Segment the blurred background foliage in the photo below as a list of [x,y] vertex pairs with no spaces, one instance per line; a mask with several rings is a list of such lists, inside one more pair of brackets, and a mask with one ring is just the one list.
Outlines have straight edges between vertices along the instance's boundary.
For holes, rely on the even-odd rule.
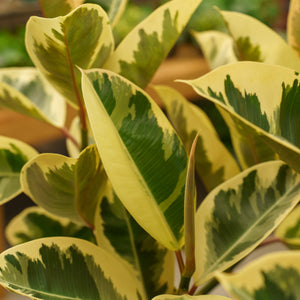
[[[212,29],[224,31],[224,26],[223,22],[214,6],[216,6],[223,10],[229,10],[242,12],[250,15],[260,20],[266,24],[273,27],[276,26],[276,23],[285,13],[282,6],[280,0],[253,0],[249,1],[241,0],[204,0],[192,18],[187,28],[180,38],[179,43],[186,42],[191,42],[189,33],[189,30],[203,31]],[[24,32],[25,34],[24,24],[20,24],[17,28],[10,30],[4,28],[0,29],[0,67],[23,66],[30,66],[31,62],[26,52],[24,44]],[[114,30],[115,39],[117,44],[121,41],[132,28],[152,12],[158,6],[166,2],[166,0],[129,0],[125,11]],[[1,14],[1,7],[5,1],[12,6],[16,2],[30,5],[38,0],[1,0],[0,7]],[[104,9],[108,9],[110,0],[90,0],[85,2],[100,4]]]

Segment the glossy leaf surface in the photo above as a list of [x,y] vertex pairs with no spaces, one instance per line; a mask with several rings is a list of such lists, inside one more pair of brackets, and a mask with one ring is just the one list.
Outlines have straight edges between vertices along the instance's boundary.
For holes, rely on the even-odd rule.
[[84,3],[84,0],[50,0],[52,1],[44,0],[38,0],[44,17],[51,18],[65,15],[67,14],[80,5]]
[[235,64],[223,66],[198,79],[186,82],[192,85],[197,93],[215,103],[221,112],[230,129],[235,151],[241,164],[244,168],[263,161],[276,159],[275,151],[283,161],[285,161],[298,171],[300,170],[300,104],[299,99],[300,91],[299,74],[291,69],[259,63],[251,62],[240,62]]
[[264,299],[278,299],[282,300],[299,299],[300,261],[300,251],[288,251],[269,254],[258,259],[251,263],[240,271],[232,275],[222,274],[217,277],[231,296],[238,300],[246,300],[251,299],[255,300]]
[[94,222],[94,216],[97,203],[101,198],[105,188],[107,178],[98,154],[96,147],[93,145],[87,148],[83,151],[78,159],[70,158],[57,154],[42,154],[32,160],[23,168],[22,173],[21,180],[24,192],[41,207],[58,216],[65,217],[75,222],[80,223],[86,222],[92,226]]
[[300,72],[300,59],[292,48],[285,42],[283,38],[270,28],[264,24],[252,17],[242,13],[225,11],[220,12],[224,19],[230,33],[234,40],[239,60],[246,61],[250,61],[265,62],[265,63],[278,65],[290,68]]
[[157,9],[147,18],[133,29],[123,40],[106,63],[105,62],[104,68],[111,70],[127,78],[139,86],[144,87],[148,84],[152,77],[175,43],[194,12],[203,0],[174,0],[168,2]]
[[239,168],[235,160],[220,140],[216,131],[213,125],[205,113],[195,105],[191,103],[175,90],[165,86],[156,86],[155,89],[165,106],[169,118],[184,144],[188,152],[191,147],[192,143],[197,133],[199,134],[195,155],[196,165],[197,172],[208,192],[216,186],[235,175],[239,172]]
[[285,164],[279,161],[273,161],[258,165],[249,169],[220,185],[208,195],[198,209],[196,215],[196,270],[194,279],[197,285],[202,283],[213,277],[217,271],[222,271],[233,265],[252,251],[270,234],[287,215],[300,200],[300,175],[291,169]]
[[287,23],[287,35],[288,41],[289,43],[298,54],[299,57],[300,55],[300,6],[300,2],[297,0],[291,0],[289,6],[289,11]]
[[82,83],[83,93],[88,115],[96,144],[105,169],[115,191],[121,201],[130,213],[142,227],[156,239],[168,248],[173,249],[178,249],[182,246],[183,204],[187,159],[186,153],[177,135],[167,119],[155,102],[139,88],[124,78],[114,73],[102,70],[93,70],[83,73]]
[[9,68],[0,70],[0,106],[51,124],[52,125],[58,127],[63,127],[65,122],[66,109],[66,105],[65,101],[35,68]]
[[13,246],[33,240],[46,237],[62,236],[79,238],[87,240],[95,243],[95,238],[91,229],[88,228],[69,221],[68,219],[58,217],[49,213],[43,209],[39,207],[33,207],[25,208],[20,214],[13,218],[7,226],[5,231],[8,242]]
[[156,295],[173,291],[174,269],[174,254],[162,246],[140,227],[129,214],[119,200],[110,187],[108,187],[106,195],[99,204],[96,212],[95,221],[95,232],[98,244],[130,265],[135,269],[145,288],[149,300]]
[[293,249],[300,249],[300,206],[297,206],[285,219],[279,226],[275,232],[275,236],[279,238],[289,247]]
[[54,300],[89,299],[98,300],[103,299],[110,300],[123,299],[142,300],[146,299],[140,281],[136,278],[135,274],[113,255],[99,247],[89,242],[78,239],[63,237],[55,237],[36,240],[9,249],[1,253],[0,258],[0,283],[9,289],[21,294],[26,295],[34,299]]
[[83,68],[101,67],[112,51],[114,47],[114,43],[111,28],[106,13],[99,5],[93,4],[85,4],[74,10],[66,16],[54,18],[49,18],[31,17],[27,23],[25,40],[27,50],[33,62],[36,66],[47,78],[55,87],[72,105],[77,106],[81,100],[80,81],[80,73],[76,66]]
[[20,193],[22,192],[20,181],[20,173],[23,166],[32,158],[37,155],[38,155],[37,151],[30,146],[22,142],[8,137],[0,136],[0,204],[3,204],[8,201],[12,199]]

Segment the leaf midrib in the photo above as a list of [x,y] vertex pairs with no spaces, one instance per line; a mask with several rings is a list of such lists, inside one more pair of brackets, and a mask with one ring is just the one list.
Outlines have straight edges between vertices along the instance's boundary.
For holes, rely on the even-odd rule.
[[[165,225],[165,227],[168,231],[169,232],[169,236],[172,237],[172,241],[175,241],[177,245],[179,243],[178,242],[174,235],[174,234],[170,228],[169,224],[167,223],[164,215],[162,211],[160,210],[158,205],[153,194],[149,188],[149,187],[137,166],[134,161],[129,151],[119,133],[119,132],[114,123],[111,119],[101,99],[97,93],[92,86],[90,80],[86,74],[87,79],[91,89],[92,88],[95,94],[99,99],[101,101],[97,102],[102,106],[101,110],[107,115],[109,120],[112,125],[113,130],[118,139],[120,144],[124,151],[128,160],[131,164],[130,164],[133,172],[137,175],[138,180],[145,191],[146,194],[150,196],[147,197],[152,199],[152,201],[150,202],[154,203],[154,207],[156,212],[156,214],[160,215],[160,219],[162,220]],[[110,78],[110,74],[108,74],[109,76]]]
[[[240,244],[249,233],[249,232],[253,231],[259,222],[265,218],[273,209],[277,204],[282,202],[287,194],[292,194],[293,190],[298,187],[300,186],[299,183],[296,187],[294,186],[290,189],[283,195],[281,196],[274,206],[272,206],[262,214],[260,218],[259,218],[254,222],[252,226],[251,226],[240,236],[232,246],[228,248],[228,250],[224,252],[222,256],[212,265],[206,271],[200,278],[204,278],[209,274],[216,271],[212,270],[219,264],[217,263],[221,261],[233,251],[236,245]],[[255,242],[252,247],[256,247],[260,240],[264,240],[262,239],[269,234],[269,232],[273,230],[273,228],[271,228],[264,234],[262,238],[258,239],[259,240]],[[273,224],[277,223],[275,222],[284,214],[282,214],[276,218]],[[236,259],[234,259],[230,261],[236,261]],[[229,261],[225,261],[225,265]],[[246,248],[245,251],[247,250]],[[237,257],[239,256],[234,256]]]

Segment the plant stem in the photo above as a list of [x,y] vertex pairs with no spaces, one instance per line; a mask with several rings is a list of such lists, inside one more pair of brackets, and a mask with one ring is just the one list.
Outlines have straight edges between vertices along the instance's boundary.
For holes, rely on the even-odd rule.
[[67,128],[63,127],[65,128],[61,128],[61,131],[67,139],[69,139],[74,145],[75,146],[79,149],[80,149],[80,146],[76,140],[70,133]]
[[189,291],[188,294],[190,295],[194,295],[198,287],[194,284],[193,285]]
[[277,243],[282,243],[282,240],[280,238],[276,237],[272,238],[270,238],[263,241],[258,247],[261,247],[266,246],[270,244]]
[[184,270],[184,264],[181,251],[179,250],[177,251],[175,251],[175,253],[179,269],[180,270],[180,274],[182,274]]
[[43,17],[46,17],[44,10],[42,5],[41,0],[38,0],[38,1],[42,14]]
[[185,190],[184,209],[184,220],[185,242],[185,254],[186,258],[184,271],[181,276],[181,279],[179,287],[179,293],[187,293],[189,289],[190,280],[195,270],[195,213],[196,209],[195,188],[195,151],[199,135],[197,135],[194,140],[191,148],[188,166],[187,173]]
[[214,278],[204,284],[199,290],[195,293],[196,288],[194,288],[194,295],[205,295],[209,292],[215,287],[218,285],[218,281]]
[[87,128],[83,128],[82,126],[81,131],[81,149],[79,150],[84,150],[88,145],[88,132]]
[[186,276],[183,274],[182,274],[179,287],[178,292],[178,294],[186,294],[188,293],[191,277],[192,276]]
[[[71,74],[72,83],[74,90],[79,109],[79,113],[81,128],[81,150],[85,149],[88,145],[88,133],[86,115],[86,111],[82,94],[80,89],[78,86],[75,73],[76,71],[74,68],[68,43],[66,35],[66,31],[64,26],[62,30],[64,34],[64,42],[66,46],[67,57]],[[77,68],[77,73],[79,71]]]

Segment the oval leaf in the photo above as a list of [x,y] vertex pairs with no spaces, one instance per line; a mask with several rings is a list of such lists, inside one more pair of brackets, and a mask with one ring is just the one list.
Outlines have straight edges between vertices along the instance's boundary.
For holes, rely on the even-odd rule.
[[220,12],[224,19],[230,33],[234,40],[239,60],[246,61],[251,61],[266,62],[264,63],[279,65],[293,69],[300,72],[300,59],[292,48],[286,43],[282,37],[263,23],[248,15],[236,12],[220,11]]
[[285,164],[279,161],[272,161],[255,166],[245,171],[214,189],[205,199],[198,209],[196,216],[196,265],[195,280],[198,285],[213,277],[217,271],[222,271],[233,265],[252,251],[270,234],[287,215],[300,200],[300,174],[293,171]]
[[278,153],[281,159],[285,161],[300,172],[300,121],[299,117],[300,111],[300,92],[299,73],[289,69],[281,67],[252,62],[239,62],[239,63],[223,66],[198,79],[185,82],[193,86],[196,92],[202,96],[215,103],[221,111],[230,129],[235,151],[241,164],[244,168],[263,161],[276,158],[274,151]]
[[21,182],[25,193],[35,202],[46,210],[58,216],[65,217],[77,223],[83,223],[83,219],[88,224],[93,226],[94,222],[94,216],[97,203],[101,198],[105,188],[107,178],[98,154],[96,147],[93,145],[88,147],[83,151],[78,159],[70,158],[57,154],[42,154],[35,158],[25,165],[22,171]]
[[95,140],[106,171],[114,189],[119,198],[130,213],[142,227],[156,239],[171,250],[179,249],[182,245],[183,211],[183,204],[187,159],[185,151],[173,128],[155,102],[140,89],[127,80],[114,73],[101,70],[94,70],[83,73],[82,82],[83,93],[88,115]]
[[285,244],[291,248],[296,249],[300,249],[300,230],[299,232],[300,226],[300,206],[297,206],[289,215],[280,225],[275,232],[275,236],[276,236],[282,240]]
[[165,107],[167,111],[167,114],[177,132],[181,138],[187,150],[191,148],[192,142],[198,132],[199,136],[195,153],[196,167],[197,172],[207,192],[213,189],[214,187],[237,174],[240,170],[235,160],[220,140],[216,131],[213,125],[205,113],[195,105],[189,102],[182,95],[172,88],[164,86],[156,86],[154,87]]
[[84,239],[95,243],[95,238],[91,229],[88,228],[69,221],[69,219],[63,218],[58,217],[49,213],[43,209],[39,207],[34,207],[25,208],[20,214],[13,218],[7,226],[5,231],[8,242],[13,246],[33,240],[46,237],[63,236],[74,237]]
[[291,0],[289,6],[289,11],[287,23],[287,35],[288,41],[289,43],[292,47],[298,54],[299,57],[300,55],[300,34],[299,30],[300,26],[300,2],[297,0]]
[[146,87],[152,77],[175,43],[196,9],[203,0],[174,0],[168,2],[157,9],[142,22],[135,27],[123,40],[105,64],[103,68],[111,70],[127,78],[141,87]]
[[66,16],[48,19],[37,17],[31,17],[27,24],[25,41],[27,50],[32,60],[37,67],[61,94],[74,106],[78,106],[78,101],[82,101],[80,91],[80,74],[76,66],[84,68],[101,67],[104,62],[111,53],[114,47],[113,37],[107,16],[103,9],[98,5],[92,4],[86,4],[79,7]]
[[39,0],[39,2],[43,15],[48,18],[56,17],[68,14],[70,12],[86,1],[84,0],[54,0],[50,1],[46,0]]
[[162,293],[172,292],[174,288],[174,257],[173,253],[162,246],[140,227],[128,213],[115,194],[110,186],[108,186],[106,197],[103,197],[97,208],[95,219],[95,234],[99,245],[128,263],[135,269],[144,286],[147,293],[148,299]]
[[20,181],[20,173],[22,168],[29,160],[38,155],[37,151],[28,145],[22,142],[8,137],[0,136],[0,204],[7,202],[15,197],[22,192]]
[[278,299],[282,300],[299,299],[300,262],[300,251],[287,251],[285,252],[279,252],[266,255],[254,261],[237,273],[232,275],[222,274],[218,276],[218,278],[224,287],[231,295],[235,299],[240,300],[251,299],[255,300],[264,299]]
[[20,294],[26,295],[35,299],[51,299],[55,300],[88,299],[98,300],[102,299],[113,300],[117,299],[124,300],[129,299],[142,300],[146,299],[140,282],[136,277],[133,271],[128,268],[119,260],[108,252],[97,246],[89,242],[78,239],[63,237],[38,239],[37,240],[20,245],[7,250],[0,255],[0,283],[7,288]]
[[35,68],[26,68],[16,68],[0,69],[0,106],[51,124],[57,127],[63,127],[65,122],[66,112],[66,105],[65,101]]

